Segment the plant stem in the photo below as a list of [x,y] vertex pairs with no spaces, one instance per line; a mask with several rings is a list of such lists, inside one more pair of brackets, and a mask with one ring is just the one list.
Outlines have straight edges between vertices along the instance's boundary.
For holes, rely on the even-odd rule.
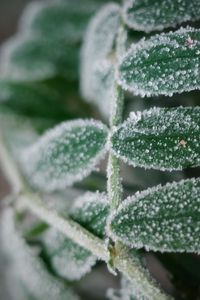
[[23,208],[28,209],[39,218],[46,223],[59,231],[79,245],[88,250],[100,259],[108,262],[109,257],[109,253],[105,245],[104,241],[95,236],[85,229],[80,225],[72,220],[68,218],[64,218],[44,205],[37,194],[33,195],[23,195],[18,198],[19,205],[20,209]]

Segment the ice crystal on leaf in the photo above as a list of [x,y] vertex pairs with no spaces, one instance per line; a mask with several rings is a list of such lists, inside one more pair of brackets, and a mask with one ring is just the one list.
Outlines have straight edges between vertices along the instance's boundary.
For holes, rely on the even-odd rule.
[[61,189],[72,184],[76,181],[80,180],[89,174],[104,155],[106,151],[107,133],[107,128],[102,123],[91,120],[75,120],[73,121],[65,122],[50,130],[35,143],[26,149],[21,154],[21,165],[32,184],[44,190],[52,190]]
[[118,82],[124,89],[134,93],[136,95],[144,96],[161,95],[167,95],[171,96],[175,93],[180,93],[186,91],[191,91],[200,88],[200,82],[199,78],[200,68],[200,30],[188,27],[184,29],[182,28],[177,31],[156,35],[147,40],[144,39],[136,44],[133,44],[121,60],[118,73]]
[[79,279],[91,270],[91,268],[96,262],[96,257],[88,251],[76,244],[71,240],[66,237],[61,233],[59,233],[56,229],[50,228],[44,235],[43,241],[45,245],[46,252],[54,270],[61,276],[69,280],[77,280]]
[[70,215],[74,221],[78,222],[80,224],[88,230],[97,236],[101,238],[105,237],[105,232],[106,222],[109,212],[109,204],[107,198],[107,196],[103,193],[96,192],[98,193],[96,193],[88,192],[78,198],[77,198],[71,209],[70,214]]
[[[80,298],[74,294],[71,289],[50,275],[45,268],[45,266],[42,262],[37,256],[36,252],[28,246],[16,228],[13,212],[9,209],[6,209],[1,217],[1,247],[9,263],[7,273],[9,279],[9,289],[14,296],[14,299],[21,300],[21,295],[26,295],[25,299],[30,299],[30,297],[39,300],[62,300],[66,299],[71,300],[77,300]],[[20,291],[20,294],[17,293]]]
[[195,0],[126,0],[124,5],[123,14],[124,19],[128,26],[134,29],[143,31],[148,32],[155,30],[161,30],[165,28],[172,27],[187,21],[192,21],[199,20],[200,16],[200,5],[199,1]]
[[180,107],[176,108],[155,108],[141,112],[131,114],[130,118],[117,128],[113,134],[112,139],[112,149],[117,156],[129,164],[136,166],[142,166],[146,168],[152,168],[162,170],[181,170],[187,167],[194,167],[200,165],[200,141],[199,137],[200,125],[200,107]]
[[171,183],[164,186],[158,186],[136,194],[126,199],[113,214],[110,219],[109,226],[109,233],[115,240],[119,240],[132,247],[139,248],[145,247],[148,250],[167,252],[200,252],[200,200],[199,196],[200,190],[200,179],[190,179],[175,183]]
[[91,21],[88,27],[86,34],[81,56],[81,91],[84,98],[88,101],[97,104],[99,108],[104,114],[108,115],[109,109],[110,98],[112,94],[112,89],[114,82],[114,62],[115,58],[112,49],[113,51],[114,42],[118,31],[119,23],[119,6],[113,3],[109,3],[102,8]]

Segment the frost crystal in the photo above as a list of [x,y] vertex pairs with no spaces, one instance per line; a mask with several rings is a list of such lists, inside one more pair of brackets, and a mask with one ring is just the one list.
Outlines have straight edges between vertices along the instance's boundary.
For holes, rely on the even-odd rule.
[[124,19],[128,26],[134,29],[143,31],[148,32],[155,30],[161,30],[165,28],[172,27],[187,21],[194,21],[200,19],[200,5],[199,1],[195,0],[140,0],[126,0],[124,5],[123,14]]
[[40,259],[36,255],[35,251],[28,246],[19,234],[15,228],[13,212],[9,209],[6,209],[1,217],[1,247],[7,258],[9,263],[7,272],[8,274],[8,278],[12,280],[13,283],[9,282],[9,288],[14,296],[15,295],[14,299],[19,300],[24,299],[19,297],[22,296],[16,292],[19,291],[24,294],[28,295],[35,299],[42,300],[62,300],[66,299],[71,300],[76,300],[80,299],[66,286],[53,277],[46,271],[45,267]]
[[105,238],[105,230],[106,222],[109,212],[109,205],[106,194],[97,192],[98,193],[94,193],[88,192],[87,193],[82,196],[81,196],[76,200],[71,209],[70,214],[70,215],[74,221],[78,222],[80,224],[95,235],[96,235],[101,238]]
[[200,164],[200,142],[199,138],[200,126],[200,107],[179,107],[177,108],[155,108],[142,112],[132,113],[129,119],[117,128],[115,130],[112,137],[112,150],[116,156],[122,159],[130,165],[163,170],[182,170],[183,168],[199,166]]
[[200,200],[199,196],[200,190],[200,179],[191,179],[169,184],[162,187],[158,186],[136,194],[134,196],[127,198],[113,214],[110,218],[108,229],[110,236],[115,240],[119,240],[128,245],[135,248],[140,248],[144,247],[148,250],[167,252],[195,252],[200,253]]
[[74,243],[73,241],[67,238],[61,233],[54,229],[49,229],[44,235],[43,241],[45,244],[46,251],[51,263],[57,274],[69,280],[77,280],[79,279],[91,270],[91,268],[96,262],[96,257],[94,256],[88,251]]
[[81,91],[84,98],[88,101],[96,104],[103,113],[104,115],[108,115],[111,95],[114,82],[114,64],[115,58],[112,52],[119,25],[119,6],[113,3],[109,3],[103,7],[91,21],[87,30],[81,56]]
[[31,183],[44,190],[49,190],[62,189],[85,177],[94,169],[96,165],[104,155],[106,151],[107,133],[107,128],[102,123],[91,120],[77,120],[73,121],[65,122],[50,130],[34,144],[24,150],[21,154],[21,163],[25,173],[29,178]]
[[118,78],[118,82],[124,89],[132,92],[136,95],[144,96],[161,95],[166,95],[171,96],[175,93],[194,90],[200,88],[200,74],[200,30],[188,27],[185,29],[182,28],[175,32],[164,33],[154,36],[147,40],[144,39],[136,44],[133,44],[122,59],[119,65]]

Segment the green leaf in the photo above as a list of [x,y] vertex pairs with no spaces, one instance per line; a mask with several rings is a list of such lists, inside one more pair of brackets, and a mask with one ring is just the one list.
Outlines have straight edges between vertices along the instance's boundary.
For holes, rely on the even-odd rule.
[[66,118],[67,114],[63,99],[57,94],[57,92],[48,87],[42,86],[44,85],[35,84],[15,83],[15,82],[0,80],[0,108],[5,107],[9,109],[18,114],[33,117],[42,118],[62,119]]
[[53,268],[58,275],[71,281],[78,280],[91,270],[91,268],[96,262],[97,258],[88,251],[78,245],[71,240],[66,237],[61,233],[56,230],[51,228],[45,233],[43,238],[43,242],[45,246],[46,252]]
[[169,184],[162,187],[158,186],[136,194],[134,196],[127,198],[113,214],[110,219],[109,232],[110,236],[115,240],[119,240],[132,247],[139,248],[145,247],[148,250],[167,252],[200,252],[200,200],[199,196],[200,190],[200,179],[191,179]]
[[82,40],[88,21],[90,17],[98,6],[98,4],[93,1],[85,0],[84,2],[80,0],[72,1],[60,1],[48,3],[42,2],[34,2],[28,5],[26,9],[22,18],[20,26],[21,30],[25,30],[31,34],[35,34],[42,37],[49,36],[53,39],[66,39],[69,44],[80,42]]
[[124,19],[127,25],[132,28],[141,31],[149,32],[155,30],[161,30],[165,28],[172,27],[187,21],[192,21],[199,20],[200,16],[200,5],[199,1],[193,0],[131,0],[126,0],[124,7],[123,14]]
[[162,170],[181,170],[188,167],[195,167],[200,165],[200,146],[199,141],[200,119],[200,107],[179,107],[177,108],[155,108],[139,113],[132,113],[129,119],[117,128],[114,132],[112,138],[112,150],[114,151],[115,155],[131,165]]
[[89,231],[100,238],[104,238],[106,235],[105,231],[106,223],[107,218],[109,213],[109,204],[106,195],[103,193],[98,193],[100,192],[95,193],[87,192],[85,195],[81,196],[76,200],[71,209],[70,214],[71,218],[75,221],[77,222]]
[[104,115],[108,115],[111,95],[114,82],[114,68],[115,56],[113,53],[113,47],[120,23],[119,14],[119,5],[112,3],[103,6],[101,10],[94,16],[89,25],[86,33],[81,56],[81,91],[84,98],[89,102],[96,104],[100,109]]
[[1,65],[3,77],[16,80],[29,81],[36,81],[60,76],[70,80],[77,79],[78,75],[79,47],[75,46],[70,46],[65,39],[55,40],[48,37],[42,37],[18,34],[17,36],[9,40],[2,48]]
[[23,151],[21,154],[21,164],[24,171],[33,185],[44,190],[49,190],[62,189],[87,176],[94,169],[96,165],[104,155],[106,151],[107,135],[107,128],[102,123],[92,120],[73,120],[75,121],[65,122],[46,133],[39,141]]
[[9,290],[16,300],[28,299],[47,300],[45,299],[52,300],[77,300],[79,299],[70,288],[65,285],[48,273],[44,265],[37,255],[36,249],[29,247],[18,231],[14,219],[14,212],[10,209],[6,209],[1,217],[1,247],[5,256],[8,260],[7,276],[9,280]]
[[147,40],[143,40],[137,43],[132,45],[120,62],[118,76],[118,82],[124,89],[134,93],[136,95],[144,96],[163,95],[167,95],[171,96],[175,93],[194,90],[200,88],[199,72],[200,56],[200,30],[187,27],[186,29],[181,29],[175,32],[164,33],[159,35],[154,36]]

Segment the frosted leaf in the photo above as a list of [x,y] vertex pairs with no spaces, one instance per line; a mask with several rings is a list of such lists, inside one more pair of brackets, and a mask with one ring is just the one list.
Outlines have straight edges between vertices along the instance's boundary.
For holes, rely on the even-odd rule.
[[165,28],[172,27],[187,21],[192,21],[199,20],[200,16],[200,5],[199,1],[195,0],[126,0],[124,6],[123,12],[123,16],[125,21],[128,26],[134,29],[143,31],[148,32],[155,30],[161,30]]
[[81,55],[81,91],[84,98],[88,101],[97,105],[104,115],[108,115],[109,111],[109,104],[111,96],[111,93],[114,82],[114,67],[115,57],[113,53],[113,48],[119,25],[119,6],[113,3],[109,3],[102,8],[91,21],[86,32],[85,39]]
[[48,3],[44,2],[34,2],[29,4],[26,9],[21,20],[20,29],[29,32],[30,34],[34,34],[38,35],[42,37],[49,36],[53,39],[66,39],[70,45],[70,43],[76,43],[81,41],[87,25],[88,21],[90,17],[94,12],[98,6],[98,4],[91,1],[86,1],[77,0],[73,1],[48,1]]
[[71,240],[67,238],[61,233],[54,229],[49,229],[44,235],[43,242],[45,246],[46,252],[53,268],[57,274],[71,281],[79,279],[91,270],[92,266],[96,263],[97,258],[88,251],[76,244]]
[[40,37],[32,35],[22,35],[18,34],[18,35],[6,42],[2,48],[1,59],[0,61],[2,77],[16,80],[29,81],[33,81],[46,79],[54,77],[58,75],[68,79],[76,79],[78,76],[78,63],[79,51],[78,47],[71,47],[65,39],[55,40],[48,37]]
[[[8,286],[14,295],[16,292],[15,288],[18,287],[17,291],[23,288],[25,294],[30,297],[39,300],[66,300],[78,300],[79,298],[73,293],[71,289],[59,281],[47,272],[44,265],[41,260],[37,257],[37,253],[34,248],[30,248],[25,241],[20,235],[16,228],[15,228],[13,212],[9,209],[6,209],[1,217],[1,246],[5,255],[9,261],[8,270],[7,270],[10,281]],[[14,299],[21,300],[20,295],[16,294]]]
[[49,88],[36,84],[15,83],[10,81],[0,80],[0,108],[5,107],[12,110],[18,114],[33,117],[41,117],[54,118],[58,119],[66,117],[66,109],[64,103],[61,98],[57,94],[56,92]]
[[104,155],[107,149],[106,145],[107,141],[107,128],[102,123],[92,120],[73,120],[75,121],[65,122],[50,130],[34,144],[24,150],[21,154],[21,164],[24,170],[24,172],[34,186],[44,190],[51,190],[62,189],[74,183],[74,182],[82,179],[89,174]]
[[188,167],[195,167],[200,165],[200,146],[199,141],[200,119],[200,107],[180,107],[176,108],[155,108],[145,111],[131,114],[130,118],[115,130],[112,137],[112,150],[115,154],[115,155],[131,165],[162,170],[181,170]]
[[188,27],[185,29],[181,28],[180,30],[174,32],[164,33],[154,36],[147,40],[144,39],[136,44],[133,44],[122,59],[119,65],[118,78],[118,82],[124,89],[134,93],[136,95],[144,96],[163,95],[171,96],[175,93],[194,90],[200,88],[199,71],[200,73],[200,30]]
[[109,204],[107,198],[107,196],[103,193],[96,192],[98,193],[96,193],[88,192],[81,196],[76,200],[71,209],[70,214],[70,215],[72,219],[80,224],[89,231],[93,233],[95,235],[101,238],[105,238],[105,232],[106,222],[109,212]]
[[113,214],[110,219],[108,231],[111,237],[115,240],[119,240],[128,245],[135,248],[140,248],[144,247],[148,250],[167,252],[200,252],[200,200],[199,196],[200,190],[200,178],[196,179],[190,179],[183,181],[171,183],[164,186],[158,186],[136,194],[126,199]]

